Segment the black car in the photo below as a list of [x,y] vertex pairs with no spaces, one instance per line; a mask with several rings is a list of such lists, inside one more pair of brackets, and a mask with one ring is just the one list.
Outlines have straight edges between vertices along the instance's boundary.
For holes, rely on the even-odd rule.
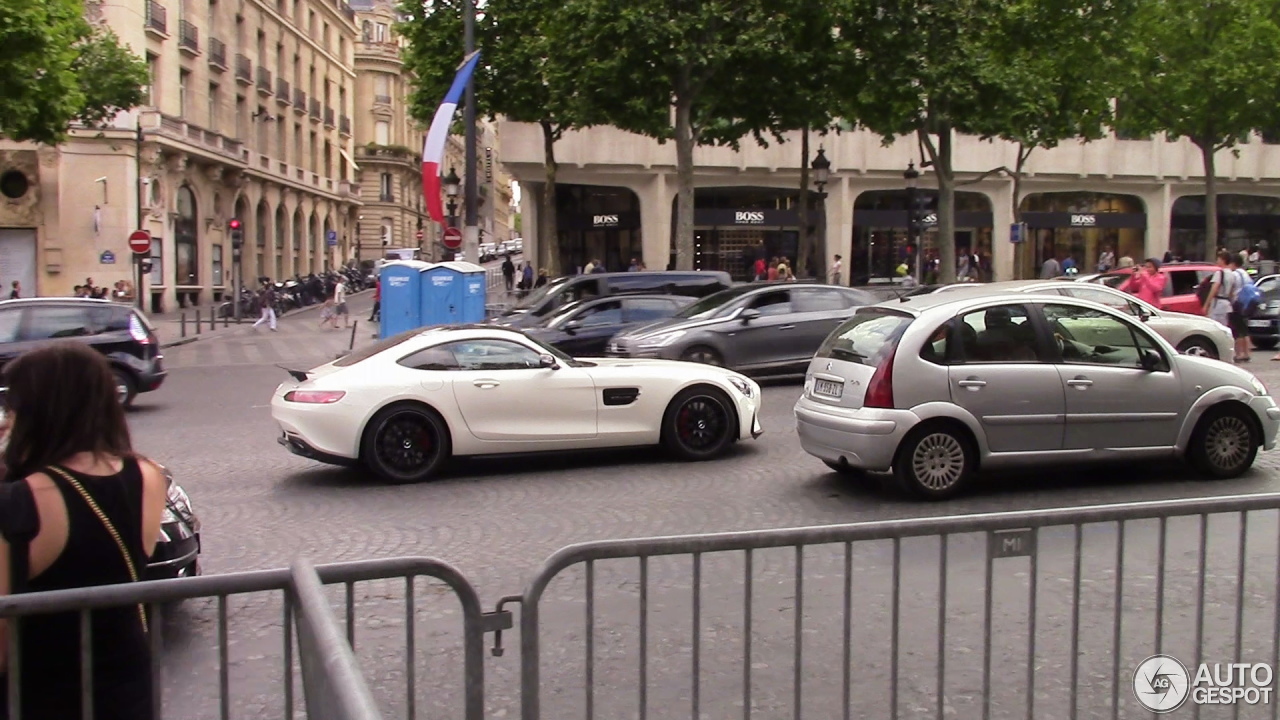
[[195,576],[200,574],[199,556],[201,551],[200,537],[201,525],[193,510],[188,495],[175,481],[171,472],[161,466],[168,481],[166,507],[162,516],[161,534],[146,568],[144,579],[148,580]]
[[160,387],[166,376],[158,338],[146,317],[130,306],[103,300],[68,298],[32,298],[0,302],[0,367],[25,351],[53,341],[69,340],[85,342],[108,358],[116,378],[119,398],[127,408],[138,393],[154,391]]
[[550,314],[542,326],[525,329],[526,334],[553,346],[569,355],[577,357],[603,356],[609,340],[617,333],[635,325],[670,318],[690,303],[694,302],[694,298],[675,295],[638,294],[616,296],[579,301],[565,306]]
[[1261,279],[1256,284],[1262,296],[1261,302],[1254,316],[1248,320],[1248,333],[1253,345],[1260,349],[1274,349],[1280,342],[1280,276],[1273,275]]
[[622,294],[634,294],[647,293],[702,298],[733,286],[729,273],[716,271],[644,271],[638,272],[598,273],[560,277],[533,291],[491,321],[504,327],[527,328],[540,326],[552,312],[567,304],[582,300]]

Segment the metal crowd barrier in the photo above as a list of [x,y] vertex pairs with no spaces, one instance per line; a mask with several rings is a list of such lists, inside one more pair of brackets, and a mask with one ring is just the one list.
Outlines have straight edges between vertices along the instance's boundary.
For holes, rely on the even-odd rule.
[[[571,546],[551,555],[520,596],[506,596],[487,614],[471,584],[451,566],[436,560],[408,558],[253,572],[0,598],[0,618],[66,611],[81,612],[84,638],[91,632],[89,609],[142,602],[151,605],[202,597],[217,599],[220,717],[230,718],[227,597],[246,593],[279,592],[283,601],[283,628],[296,627],[307,716],[327,720],[375,720],[394,701],[413,719],[428,692],[415,679],[421,654],[450,655],[457,647],[418,649],[414,623],[457,619],[420,612],[414,577],[440,580],[461,609],[461,683],[455,673],[443,691],[461,690],[463,712],[430,714],[483,720],[485,701],[500,696],[485,685],[484,638],[494,632],[494,656],[502,656],[502,631],[512,626],[507,605],[520,604],[519,701],[523,720],[576,717],[807,718],[1112,718],[1146,716],[1131,687],[1138,664],[1151,655],[1170,653],[1192,668],[1205,663],[1280,662],[1280,494],[1265,494],[899,520],[808,528],[597,542]],[[383,582],[382,603],[395,580],[404,579],[402,666],[379,657],[362,665],[355,643],[356,583]],[[283,717],[294,716],[292,632],[283,634]],[[1209,717],[1277,717],[1280,707],[1273,698],[1268,707],[1212,707]],[[327,601],[320,584],[343,585],[346,603]],[[154,676],[159,680],[162,642],[153,626]],[[329,609],[345,605],[346,641]],[[393,676],[404,676],[404,696],[387,697]],[[395,617],[376,604],[372,609],[395,631]],[[517,702],[503,693],[495,706]]]
[[[189,718],[196,716],[189,706],[169,713],[163,698],[164,634],[163,611],[174,603],[204,598],[217,601],[218,716],[224,720],[232,718],[228,598],[268,592],[283,606],[282,667],[254,669],[256,675],[279,673],[283,712],[274,716],[294,718],[294,653],[292,628],[296,627],[307,717],[322,720],[379,720],[382,716],[352,656],[355,646],[356,584],[374,581],[403,580],[404,594],[402,673],[404,678],[406,718],[414,718],[419,695],[416,680],[415,624],[417,620],[415,578],[440,580],[456,598],[461,612],[463,643],[462,652],[463,717],[467,720],[482,720],[484,698],[483,638],[486,626],[478,595],[467,580],[451,565],[429,558],[396,558],[329,564],[314,568],[303,559],[292,568],[143,582],[0,597],[0,618],[8,618],[9,719],[21,720],[21,657],[17,650],[24,616],[61,612],[79,612],[82,650],[81,695],[85,719],[93,718],[93,671],[90,639],[93,631],[91,609],[147,605],[152,655],[153,708],[157,717]],[[342,585],[345,592],[346,640],[320,585]]]

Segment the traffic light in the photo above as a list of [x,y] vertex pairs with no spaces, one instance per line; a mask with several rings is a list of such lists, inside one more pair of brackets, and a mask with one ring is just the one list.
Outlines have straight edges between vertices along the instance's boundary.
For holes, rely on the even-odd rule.
[[243,243],[243,232],[241,220],[233,218],[228,223],[232,246],[235,249],[239,249]]

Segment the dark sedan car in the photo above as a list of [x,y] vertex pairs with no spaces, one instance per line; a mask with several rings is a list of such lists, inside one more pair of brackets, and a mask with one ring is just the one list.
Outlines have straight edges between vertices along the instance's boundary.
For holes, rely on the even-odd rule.
[[617,296],[574,302],[553,313],[542,326],[524,330],[528,335],[553,346],[569,355],[577,357],[603,356],[609,340],[619,332],[636,325],[670,318],[683,308],[693,302],[693,298],[671,295],[656,295],[644,294]]
[[743,372],[784,374],[803,371],[829,333],[861,306],[876,304],[881,300],[865,290],[813,283],[780,282],[737,286],[702,299],[686,307],[671,319],[647,324],[619,333],[609,344],[607,351],[610,356],[663,358],[698,362],[729,367]]
[[1259,280],[1256,284],[1262,295],[1261,303],[1255,315],[1248,320],[1248,332],[1254,346],[1261,349],[1274,349],[1280,342],[1280,276],[1273,275]]

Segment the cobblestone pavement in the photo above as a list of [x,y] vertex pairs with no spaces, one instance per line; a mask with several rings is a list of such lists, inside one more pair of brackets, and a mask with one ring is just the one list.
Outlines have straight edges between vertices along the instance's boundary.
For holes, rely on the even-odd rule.
[[[987,479],[973,496],[947,504],[915,504],[839,477],[799,450],[791,414],[797,383],[769,383],[764,389],[764,436],[718,462],[680,465],[650,450],[463,462],[438,481],[412,486],[383,485],[361,471],[326,467],[290,455],[277,446],[267,400],[284,373],[272,364],[325,363],[348,337],[286,317],[279,333],[235,334],[166,350],[172,375],[160,391],[141,397],[131,420],[139,449],[173,467],[204,521],[204,564],[207,574],[283,566],[300,554],[318,562],[428,554],[456,564],[478,588],[487,610],[503,595],[519,593],[548,554],[570,543],[613,538],[761,529],[1167,498],[1275,491],[1280,453],[1264,453],[1246,478],[1220,483],[1201,482],[1177,465],[1053,470]],[[1110,717],[1114,677],[1123,715],[1137,712],[1129,684],[1135,663],[1155,651],[1156,523],[1134,523],[1124,533],[1125,580],[1116,588],[1117,527],[1086,527],[1081,587],[1080,708],[1069,710],[1073,534],[1070,529],[1045,531],[1035,573],[1025,559],[997,560],[991,632],[983,632],[983,538],[959,535],[948,540],[947,604],[938,604],[939,544],[933,537],[901,542],[900,717],[932,714],[937,703],[937,621],[946,617],[946,717],[981,717],[984,657],[991,657],[991,717],[1028,718],[1025,677],[1029,656],[1037,668],[1036,717]],[[708,556],[700,563],[699,670],[693,671],[693,568],[689,557],[648,561],[647,699],[651,717],[690,716],[697,676],[701,717],[742,717],[743,673],[750,673],[755,717],[769,718],[793,713],[793,678],[802,677],[804,717],[838,717],[843,700],[842,655],[846,562],[851,569],[852,703],[854,717],[891,717],[890,629],[893,544],[809,548],[804,554],[804,585],[796,586],[794,549],[759,551],[752,555],[751,656],[745,660],[742,554]],[[640,563],[632,559],[595,564],[593,700],[598,718],[638,716]],[[231,717],[283,716],[281,607],[279,597],[253,596],[228,600]],[[166,623],[165,708],[174,719],[218,717],[217,601],[200,599],[171,610]],[[579,717],[584,711],[585,574],[573,567],[550,585],[542,612],[543,718]],[[460,717],[461,700],[460,619],[456,602],[436,585],[416,585],[414,625],[417,717]],[[405,716],[404,581],[362,583],[356,590],[356,650],[388,718]],[[1277,529],[1273,514],[1252,516],[1243,532],[1248,538],[1242,660],[1270,660],[1275,644]],[[1205,658],[1234,661],[1239,519],[1214,517],[1208,528]],[[1198,520],[1169,522],[1163,649],[1189,660],[1194,654]],[[488,718],[519,715],[519,634],[505,634],[506,655],[486,658]],[[1038,582],[1035,652],[1027,655],[1029,578]],[[1270,387],[1280,387],[1280,363],[1265,363],[1266,353],[1253,364]],[[802,606],[803,653],[796,670],[795,611]],[[366,299],[353,307],[353,318],[368,318]],[[343,617],[342,589],[334,588],[334,610]],[[1118,663],[1112,667],[1114,637],[1121,638]]]

